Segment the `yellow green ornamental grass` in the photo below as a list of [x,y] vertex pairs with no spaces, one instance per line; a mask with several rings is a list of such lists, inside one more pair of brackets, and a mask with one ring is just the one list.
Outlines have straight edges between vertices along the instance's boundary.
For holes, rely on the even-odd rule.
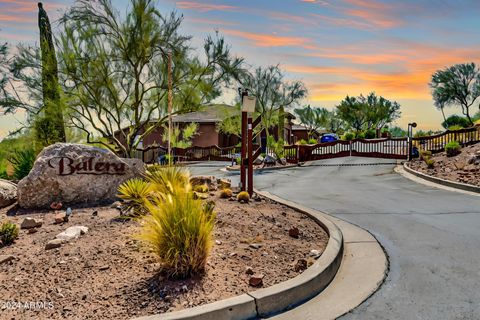
[[153,201],[148,203],[147,207],[150,214],[143,219],[143,228],[139,238],[147,243],[153,252],[158,255],[162,263],[164,271],[171,277],[184,278],[204,271],[207,259],[211,251],[213,243],[212,234],[215,216],[213,213],[209,214],[200,200],[194,200],[193,196],[188,187],[184,190],[180,189],[166,195],[157,194]]
[[183,278],[203,272],[213,244],[212,232],[214,226],[215,214],[213,210],[216,203],[204,203],[200,200],[195,200],[190,182],[190,175],[187,170],[177,167],[163,167],[148,171],[144,180],[138,179],[129,180],[119,188],[120,197],[135,205],[136,210],[142,214],[142,229],[136,237],[143,241],[160,259],[163,269],[169,277]]

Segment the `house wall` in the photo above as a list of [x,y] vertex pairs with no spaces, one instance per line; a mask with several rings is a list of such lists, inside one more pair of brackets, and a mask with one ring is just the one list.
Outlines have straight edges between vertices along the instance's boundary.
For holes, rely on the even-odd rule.
[[308,134],[307,130],[295,130],[293,131],[294,139],[296,141],[293,141],[294,143],[299,141],[303,139],[304,140],[308,140]]

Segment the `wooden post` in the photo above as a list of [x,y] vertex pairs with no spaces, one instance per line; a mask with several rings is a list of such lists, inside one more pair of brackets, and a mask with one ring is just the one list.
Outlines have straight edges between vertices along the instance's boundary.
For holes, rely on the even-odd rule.
[[252,139],[253,139],[252,135],[253,127],[252,122],[252,118],[248,117],[247,123],[248,127],[247,128],[248,132],[247,136],[248,142],[248,192],[251,197],[253,194],[253,144]]
[[240,169],[241,191],[245,191],[246,189],[246,168],[245,164],[247,149],[247,123],[248,117],[247,112],[242,112],[242,119],[241,123],[242,127],[242,136],[241,157],[241,165]]
[[173,97],[172,88],[173,84],[172,73],[172,55],[171,51],[169,51],[168,56],[168,156],[168,161],[169,165],[172,165],[171,143],[172,131],[172,111]]

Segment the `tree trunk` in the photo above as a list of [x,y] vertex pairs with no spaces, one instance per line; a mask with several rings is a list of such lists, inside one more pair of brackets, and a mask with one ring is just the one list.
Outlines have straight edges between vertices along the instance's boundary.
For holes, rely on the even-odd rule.
[[278,129],[278,140],[285,140],[284,137],[284,133],[285,117],[285,113],[284,108],[282,105],[279,110],[279,114]]

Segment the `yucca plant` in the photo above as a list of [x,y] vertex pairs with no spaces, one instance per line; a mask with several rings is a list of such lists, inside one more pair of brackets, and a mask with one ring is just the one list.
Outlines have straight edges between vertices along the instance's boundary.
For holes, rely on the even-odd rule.
[[14,169],[13,176],[16,180],[20,180],[27,176],[33,167],[34,163],[36,159],[36,152],[32,149],[26,149],[24,150],[17,150],[9,160],[9,161],[13,166]]
[[150,214],[144,217],[142,231],[138,237],[145,242],[160,259],[162,264],[163,270],[169,277],[178,278],[185,278],[203,272],[213,244],[212,234],[215,216],[212,206],[204,206],[200,200],[195,200],[189,183],[184,187],[172,188],[169,193],[155,193],[154,198],[146,204]]
[[144,180],[138,178],[134,178],[125,182],[119,187],[118,192],[119,192],[118,197],[126,201],[122,208],[125,213],[128,213],[124,216],[134,217],[138,217],[143,215],[147,213],[146,203],[149,199],[152,194],[152,185]]

